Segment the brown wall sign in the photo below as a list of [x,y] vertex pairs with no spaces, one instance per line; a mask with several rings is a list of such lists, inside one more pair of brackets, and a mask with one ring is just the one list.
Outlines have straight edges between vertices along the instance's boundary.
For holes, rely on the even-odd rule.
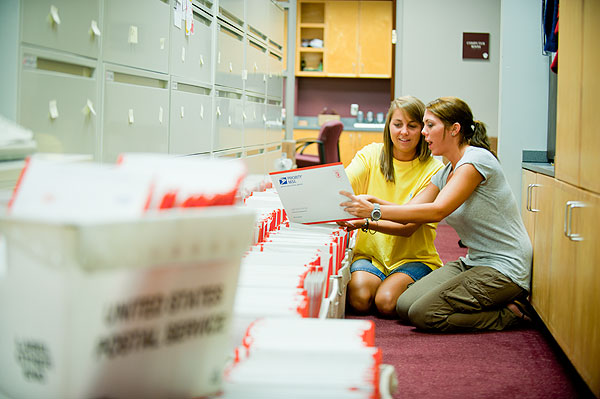
[[463,32],[463,59],[478,59],[489,60],[489,33],[471,33]]

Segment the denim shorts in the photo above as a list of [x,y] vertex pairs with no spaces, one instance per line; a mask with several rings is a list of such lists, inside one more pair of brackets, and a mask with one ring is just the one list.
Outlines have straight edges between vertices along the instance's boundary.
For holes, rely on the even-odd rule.
[[[421,262],[408,262],[391,271],[389,275],[400,272],[405,274],[412,278],[415,282],[420,279],[432,271],[430,267]],[[351,273],[355,271],[366,271],[378,277],[383,281],[387,277],[384,273],[374,266],[370,260],[366,259],[360,259],[353,262],[350,269]]]

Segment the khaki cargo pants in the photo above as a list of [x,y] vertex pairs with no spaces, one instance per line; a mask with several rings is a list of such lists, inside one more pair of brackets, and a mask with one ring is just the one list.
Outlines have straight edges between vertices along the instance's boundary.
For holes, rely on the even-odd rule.
[[467,266],[462,261],[458,260],[449,263],[427,275],[410,286],[398,299],[396,308],[401,320],[409,322],[418,328],[426,330],[449,331],[502,330],[517,324],[520,320],[506,305],[518,297],[524,296],[528,293],[497,270],[487,266]]

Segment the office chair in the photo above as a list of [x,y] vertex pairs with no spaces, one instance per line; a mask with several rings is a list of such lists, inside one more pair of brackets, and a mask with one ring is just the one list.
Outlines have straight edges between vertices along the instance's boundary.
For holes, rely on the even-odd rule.
[[[340,162],[339,145],[339,139],[344,127],[343,122],[336,120],[331,120],[326,122],[322,125],[317,139],[301,139],[297,141],[296,154],[295,153],[296,164],[298,168],[306,167],[330,163]],[[303,154],[304,150],[311,144],[318,144],[318,155]]]

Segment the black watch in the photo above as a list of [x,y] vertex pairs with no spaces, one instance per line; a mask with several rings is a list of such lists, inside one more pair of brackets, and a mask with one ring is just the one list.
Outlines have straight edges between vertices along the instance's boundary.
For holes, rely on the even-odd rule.
[[380,207],[380,204],[376,203],[374,204],[374,208],[371,213],[371,220],[374,221],[378,221],[381,217],[382,215]]

